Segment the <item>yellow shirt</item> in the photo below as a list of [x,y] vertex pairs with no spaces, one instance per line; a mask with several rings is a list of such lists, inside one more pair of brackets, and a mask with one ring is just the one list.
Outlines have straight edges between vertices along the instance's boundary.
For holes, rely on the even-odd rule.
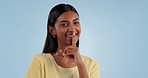
[[[51,54],[49,53],[47,54],[40,54],[33,56],[32,61],[29,68],[25,78],[79,78],[79,74],[78,71],[77,66],[70,68],[64,68],[58,65]],[[81,56],[86,66],[87,71],[89,76],[89,78],[100,78],[100,74],[99,71],[98,66],[94,60],[90,59],[90,58],[85,56]]]

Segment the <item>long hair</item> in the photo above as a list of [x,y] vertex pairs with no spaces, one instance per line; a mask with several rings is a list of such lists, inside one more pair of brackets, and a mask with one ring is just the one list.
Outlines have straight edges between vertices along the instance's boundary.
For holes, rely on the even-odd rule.
[[[48,17],[47,28],[47,35],[45,43],[43,50],[42,54],[43,53],[55,53],[56,52],[58,48],[58,44],[57,37],[53,37],[53,36],[49,31],[49,26],[55,27],[55,23],[59,16],[65,12],[69,11],[73,11],[74,12],[79,16],[78,12],[76,10],[72,5],[66,4],[59,4],[57,5],[51,9],[51,10]],[[79,47],[79,39],[76,44],[77,47]]]

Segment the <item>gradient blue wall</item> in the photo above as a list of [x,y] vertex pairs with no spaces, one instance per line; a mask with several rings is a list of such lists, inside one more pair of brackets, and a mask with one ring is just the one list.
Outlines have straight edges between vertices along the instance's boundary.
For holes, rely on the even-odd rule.
[[82,28],[82,31],[80,41],[80,50],[81,54],[88,56],[96,60],[100,66],[101,74],[101,78],[148,78],[148,4],[148,0],[92,0],[88,1],[84,0],[79,1],[69,0],[57,1],[59,0],[2,0],[0,2],[0,54],[1,52],[0,59],[0,78],[24,78],[25,75],[31,60],[31,57],[36,54],[41,53],[44,45],[46,33],[46,26],[48,14],[49,10],[55,5],[59,3],[69,3],[73,5],[78,11],[80,15],[80,19]]

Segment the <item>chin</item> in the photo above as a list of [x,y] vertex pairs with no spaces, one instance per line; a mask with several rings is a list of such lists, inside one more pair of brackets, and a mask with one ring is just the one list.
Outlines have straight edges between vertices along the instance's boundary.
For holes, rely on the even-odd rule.
[[[71,40],[66,40],[66,45],[68,46],[72,45],[72,44]],[[77,44],[78,39],[76,42]]]
[[66,41],[66,45],[68,46],[72,45],[72,42],[70,41]]

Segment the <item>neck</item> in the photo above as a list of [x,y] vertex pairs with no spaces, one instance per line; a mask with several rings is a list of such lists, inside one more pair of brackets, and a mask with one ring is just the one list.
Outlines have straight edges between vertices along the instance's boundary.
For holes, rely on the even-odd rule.
[[60,52],[61,49],[63,52],[68,45],[64,45],[58,44],[58,48],[56,52],[56,53]]
[[60,50],[64,51],[67,46],[71,46],[62,42],[58,41],[58,48],[56,52],[59,52]]

